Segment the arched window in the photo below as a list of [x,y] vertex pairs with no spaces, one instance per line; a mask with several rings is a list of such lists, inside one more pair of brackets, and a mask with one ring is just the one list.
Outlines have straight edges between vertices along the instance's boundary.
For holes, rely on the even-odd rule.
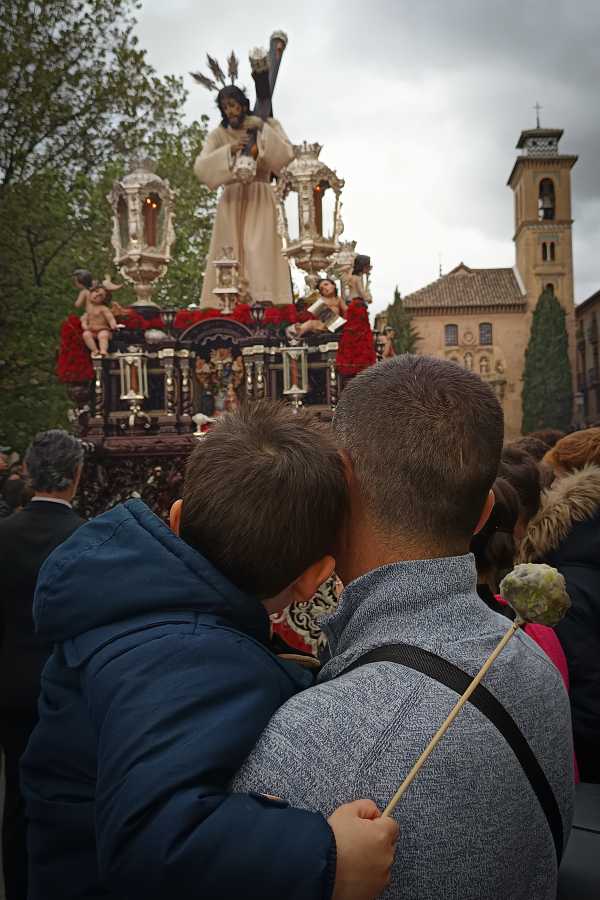
[[490,365],[489,360],[486,356],[482,356],[479,363],[479,370],[481,375],[486,375],[490,373]]
[[492,324],[488,322],[480,323],[479,328],[479,345],[492,345],[493,341],[493,333]]
[[545,286],[544,290],[554,295],[554,284],[552,283],[547,283]]
[[542,261],[545,261],[544,262],[548,260],[548,246],[546,242],[542,242]]
[[464,367],[467,369],[472,370],[473,368],[473,354],[469,352],[467,352],[464,356]]
[[549,257],[551,261],[555,261],[555,242],[551,242],[549,246]]
[[455,324],[447,324],[444,328],[444,337],[446,346],[454,346],[458,345],[458,326]]
[[548,178],[544,178],[540,181],[539,190],[539,197],[538,201],[539,217],[540,220],[553,220],[555,217],[555,193],[553,181]]

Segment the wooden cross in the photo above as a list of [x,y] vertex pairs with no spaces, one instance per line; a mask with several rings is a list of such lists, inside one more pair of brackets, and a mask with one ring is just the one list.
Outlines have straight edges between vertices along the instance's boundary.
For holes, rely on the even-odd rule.
[[276,32],[270,37],[269,60],[269,70],[259,73],[253,73],[256,90],[256,102],[253,113],[261,118],[265,119],[273,116],[272,98],[282,57],[287,44],[287,38],[283,32]]

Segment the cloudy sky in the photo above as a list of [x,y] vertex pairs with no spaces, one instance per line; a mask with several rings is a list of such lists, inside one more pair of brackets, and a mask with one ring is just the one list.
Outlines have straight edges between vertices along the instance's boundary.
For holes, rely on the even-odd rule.
[[600,81],[600,3],[596,0],[398,0],[294,0],[209,3],[203,0],[143,0],[137,32],[158,72],[184,75],[189,90],[188,115],[195,118],[206,112],[217,125],[213,95],[193,83],[187,72],[204,67],[206,51],[223,60],[233,47],[242,61],[241,82],[253,88],[246,56],[253,45],[266,46],[272,30],[283,29],[290,37],[276,89],[275,112],[293,141],[317,141],[324,146],[320,157],[345,179],[344,206],[345,238],[357,240],[357,250],[372,255],[375,309],[386,307],[397,283],[404,295],[437,278],[440,262],[445,273],[462,261],[473,267],[513,266],[513,200],[506,182],[517,152],[514,148],[521,129],[535,126],[534,103],[540,101],[542,126],[565,128],[561,151],[580,155],[573,173],[575,295],[578,302],[600,288],[600,124],[598,92]]

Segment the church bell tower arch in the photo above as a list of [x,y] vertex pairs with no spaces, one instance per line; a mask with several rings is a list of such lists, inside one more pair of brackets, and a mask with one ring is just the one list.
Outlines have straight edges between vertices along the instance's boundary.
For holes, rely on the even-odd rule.
[[559,144],[563,134],[563,129],[541,128],[539,118],[540,107],[536,104],[537,128],[522,131],[516,146],[521,152],[515,162],[508,181],[514,195],[514,220],[515,264],[527,294],[528,312],[532,313],[543,290],[551,288],[565,310],[572,369],[575,373],[575,336],[572,237],[571,171],[578,159],[576,155],[560,154]]

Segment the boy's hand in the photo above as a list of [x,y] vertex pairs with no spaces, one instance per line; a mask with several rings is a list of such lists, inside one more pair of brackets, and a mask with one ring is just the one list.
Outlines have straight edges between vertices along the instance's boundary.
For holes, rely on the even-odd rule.
[[358,800],[340,807],[327,819],[336,839],[337,851],[336,879],[332,900],[371,900],[379,895],[388,883],[395,852],[395,845],[400,828],[393,818],[388,817],[382,818],[375,804],[369,800]]

